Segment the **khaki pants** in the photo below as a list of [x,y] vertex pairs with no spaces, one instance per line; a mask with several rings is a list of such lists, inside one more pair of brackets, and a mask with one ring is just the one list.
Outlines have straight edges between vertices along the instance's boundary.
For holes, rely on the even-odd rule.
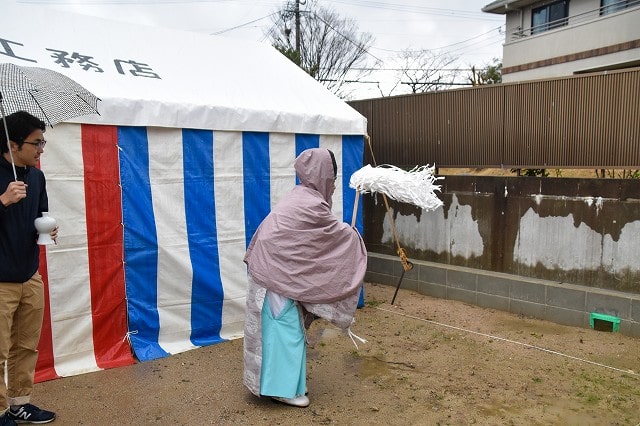
[[38,272],[25,283],[14,283],[0,282],[0,365],[5,366],[5,361],[8,380],[5,384],[5,374],[1,374],[0,385],[0,415],[11,405],[21,405],[29,402],[34,382],[35,369],[38,356],[37,348],[39,341],[42,325],[44,309],[44,292],[42,278]]

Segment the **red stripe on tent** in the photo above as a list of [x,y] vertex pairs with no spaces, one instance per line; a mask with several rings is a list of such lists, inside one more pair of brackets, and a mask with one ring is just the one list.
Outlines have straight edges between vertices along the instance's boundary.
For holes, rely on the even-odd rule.
[[41,274],[44,285],[44,316],[40,339],[38,347],[38,358],[36,366],[36,370],[34,380],[36,383],[59,378],[54,367],[54,360],[52,336],[50,304],[48,277],[48,272],[45,246],[40,246],[39,273]]
[[119,184],[119,167],[117,141],[117,126],[82,125],[82,148],[84,167],[84,177],[89,266],[92,308],[94,350],[97,364],[101,369],[133,364],[134,361],[128,341],[125,337],[128,331],[123,258],[123,241],[121,195]]

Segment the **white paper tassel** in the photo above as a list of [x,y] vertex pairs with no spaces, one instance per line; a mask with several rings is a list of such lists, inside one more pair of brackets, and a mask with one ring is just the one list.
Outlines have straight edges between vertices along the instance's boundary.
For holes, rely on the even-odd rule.
[[365,344],[368,343],[367,340],[360,337],[353,333],[350,327],[347,329],[347,333],[348,335],[351,339],[357,350],[359,349],[358,345],[355,340],[356,339]]
[[429,211],[434,210],[443,205],[442,201],[436,196],[435,191],[440,191],[440,185],[435,185],[434,182],[444,178],[434,176],[435,166],[417,166],[408,172],[392,165],[382,165],[374,168],[368,164],[351,175],[349,186],[361,192],[375,192],[382,193],[397,201],[409,203]]

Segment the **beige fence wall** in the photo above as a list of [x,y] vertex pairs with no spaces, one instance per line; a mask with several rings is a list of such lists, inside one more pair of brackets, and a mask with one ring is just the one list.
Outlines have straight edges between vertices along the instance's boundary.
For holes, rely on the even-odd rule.
[[[397,251],[389,218],[394,217],[400,244],[412,259],[517,275],[640,295],[640,180],[463,176],[445,176],[442,194],[444,207],[435,212],[425,212],[411,205],[392,202],[390,216],[378,196],[364,195],[365,239],[369,252],[394,255]],[[438,168],[615,168],[640,169],[640,70],[511,84],[351,102],[367,119],[376,163],[408,167],[435,163]],[[365,163],[372,163],[366,148]]]
[[[354,101],[349,104],[368,119],[368,130],[376,163],[410,167],[420,164],[435,164],[440,168],[541,168],[640,169],[640,69],[629,71],[592,74],[557,79],[504,84],[412,95]],[[373,162],[368,151],[364,162]]]

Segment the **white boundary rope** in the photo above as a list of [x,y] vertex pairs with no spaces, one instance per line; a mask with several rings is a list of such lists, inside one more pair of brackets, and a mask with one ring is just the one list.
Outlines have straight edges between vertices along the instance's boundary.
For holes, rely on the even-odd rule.
[[374,308],[386,312],[433,324],[440,326],[449,328],[498,340],[523,346],[529,348],[568,358],[574,360],[624,373],[640,377],[640,374],[635,372],[632,370],[625,370],[599,363],[587,360],[552,350],[537,346],[500,337],[470,330],[459,327],[441,323],[431,320],[421,318],[378,307]]

